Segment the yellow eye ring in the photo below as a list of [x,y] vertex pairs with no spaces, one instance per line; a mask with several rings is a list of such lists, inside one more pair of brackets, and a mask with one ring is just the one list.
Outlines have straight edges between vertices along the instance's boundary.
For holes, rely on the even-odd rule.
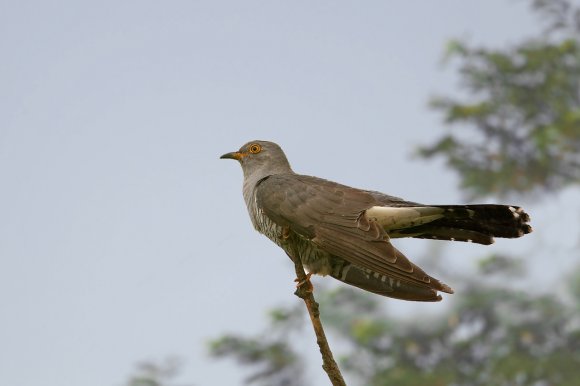
[[256,154],[261,152],[262,148],[259,144],[253,144],[249,146],[249,152],[253,154]]

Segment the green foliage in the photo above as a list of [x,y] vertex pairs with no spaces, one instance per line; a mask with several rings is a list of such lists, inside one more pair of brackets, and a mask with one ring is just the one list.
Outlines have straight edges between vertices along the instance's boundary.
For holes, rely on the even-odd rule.
[[291,345],[289,340],[291,333],[299,330],[303,323],[303,310],[297,306],[292,308],[278,308],[269,312],[271,328],[255,337],[243,337],[235,335],[226,335],[210,342],[210,354],[215,358],[233,357],[242,365],[255,370],[244,380],[248,384],[290,386],[299,386],[304,384],[302,379],[303,369],[303,364],[300,360],[298,355]]
[[162,361],[144,361],[137,364],[136,373],[127,381],[127,386],[173,386],[172,380],[178,375],[181,365],[180,359],[174,358],[173,356]]
[[513,276],[521,276],[525,273],[525,269],[524,262],[520,259],[516,259],[503,255],[495,254],[490,256],[479,261],[479,269],[481,273],[486,274],[499,274]]
[[[340,356],[341,368],[357,379],[359,384],[376,386],[389,385],[498,385],[575,385],[580,375],[580,318],[575,304],[563,302],[562,297],[554,294],[535,295],[512,289],[507,285],[499,286],[488,284],[486,280],[465,279],[458,302],[444,315],[423,315],[402,319],[386,311],[383,298],[344,286],[337,290],[319,293],[323,321],[333,334],[332,337],[343,341],[348,350]],[[269,332],[253,337],[227,337],[217,341],[219,345],[227,346],[226,352],[243,363],[276,362],[276,371],[281,373],[284,366],[290,368],[285,374],[296,376],[295,359],[288,335],[281,341],[266,343]],[[292,379],[268,378],[264,385],[289,385]],[[300,308],[287,309],[284,314],[302,315]],[[580,282],[580,270],[570,279],[570,283]],[[490,270],[487,275],[504,275],[500,270]],[[302,379],[292,384],[306,385]],[[487,262],[479,266],[487,271]],[[281,352],[271,352],[276,346]],[[503,256],[502,261],[510,261]]]
[[[382,344],[359,345],[355,348],[359,351],[347,364],[346,369],[359,373],[363,384],[380,385],[404,384],[507,385],[518,384],[522,385],[547,384],[573,384],[579,375],[580,355],[580,342],[577,338],[578,328],[569,331],[569,324],[574,318],[574,313],[554,296],[532,297],[509,289],[481,288],[480,282],[476,287],[468,287],[462,291],[463,299],[447,317],[428,317],[429,325],[416,321],[400,321],[390,339],[384,339]],[[360,362],[360,357],[371,363],[371,372],[359,371],[369,366]]]
[[455,126],[455,131],[444,135],[432,145],[421,147],[419,154],[425,158],[442,156],[451,168],[460,174],[462,181],[461,187],[473,198],[489,195],[504,196],[514,192],[552,191],[580,181],[580,30],[567,15],[580,13],[578,9],[573,10],[567,1],[535,1],[534,6],[547,21],[549,27],[541,36],[504,49],[474,48],[463,42],[453,41],[448,44],[446,58],[459,60],[459,72],[462,84],[470,97],[459,100],[448,97],[435,97],[430,105],[443,113],[446,122]]
[[568,288],[573,300],[576,304],[579,312],[580,310],[580,267],[578,267],[576,271],[572,272],[572,273],[569,278],[568,283]]

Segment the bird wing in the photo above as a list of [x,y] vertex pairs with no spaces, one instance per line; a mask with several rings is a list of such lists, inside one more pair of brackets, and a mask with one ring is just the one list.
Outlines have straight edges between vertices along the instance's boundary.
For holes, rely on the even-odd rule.
[[357,189],[315,177],[292,174],[270,176],[262,180],[256,188],[257,205],[269,219],[281,226],[286,227],[300,236],[309,240],[319,248],[350,263],[379,275],[416,286],[452,293],[451,288],[431,277],[411,262],[391,244],[389,237],[377,220],[366,216],[366,210],[377,205],[384,205],[373,192]]

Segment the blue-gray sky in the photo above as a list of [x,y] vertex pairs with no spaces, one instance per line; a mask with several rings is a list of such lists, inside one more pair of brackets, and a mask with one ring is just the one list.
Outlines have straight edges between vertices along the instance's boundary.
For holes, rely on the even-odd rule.
[[[242,199],[240,166],[217,158],[251,139],[271,139],[283,145],[295,170],[424,202],[453,203],[461,200],[456,177],[440,163],[409,159],[416,146],[430,142],[444,130],[439,116],[426,108],[430,95],[457,91],[457,79],[451,68],[443,71],[440,61],[447,39],[461,37],[485,44],[504,45],[536,32],[539,27],[524,1],[272,1],[18,1],[0,2],[0,363],[0,385],[87,386],[122,385],[136,361],[174,354],[186,359],[184,378],[198,385],[238,384],[241,378],[236,366],[207,360],[205,341],[227,331],[256,332],[264,323],[264,309],[292,301],[293,270],[282,251],[252,230]],[[578,222],[571,214],[555,214],[558,207],[576,202],[577,192],[564,192],[552,205],[529,203],[536,211],[535,223],[553,224],[564,220],[567,226],[551,231],[556,235],[569,232],[569,242],[551,242],[561,257],[578,242]],[[444,250],[464,268],[484,253],[508,248],[507,241],[491,247],[452,245]],[[515,249],[531,251],[551,240],[547,230],[525,238]],[[409,257],[428,254],[431,243],[416,240],[398,243]],[[385,299],[392,309],[418,307]],[[445,272],[429,272],[445,281]],[[419,305],[434,310],[442,304]]]

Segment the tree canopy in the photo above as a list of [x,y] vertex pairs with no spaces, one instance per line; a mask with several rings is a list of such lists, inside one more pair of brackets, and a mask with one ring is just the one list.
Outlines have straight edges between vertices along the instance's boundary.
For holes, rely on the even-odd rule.
[[580,10],[564,0],[548,1],[537,0],[532,3],[546,26],[541,34],[510,47],[504,48],[474,47],[462,41],[450,41],[447,50],[447,60],[456,60],[459,64],[458,70],[462,88],[466,91],[466,96],[458,97],[438,96],[431,101],[432,108],[442,112],[451,129],[434,143],[420,148],[422,157],[443,157],[450,168],[461,176],[461,186],[472,199],[488,195],[505,196],[511,193],[523,193],[555,191],[566,186],[580,182]]
[[[388,312],[383,306],[382,298],[344,287],[333,291],[319,292],[323,320],[333,333],[333,337],[346,343],[348,351],[342,355],[341,364],[344,371],[362,385],[382,386],[431,385],[552,385],[571,386],[577,384],[580,362],[580,295],[580,271],[571,276],[565,294],[536,295],[511,288],[508,284],[499,286],[486,279],[465,278],[459,301],[444,315],[425,315],[421,318],[400,318]],[[246,379],[247,383],[259,385],[308,385],[303,375],[300,351],[292,342],[294,334],[302,332],[300,320],[303,316],[302,308],[281,308],[270,313],[271,328],[255,336],[247,337],[232,335],[222,337],[212,342],[211,353],[217,357],[235,357],[247,369],[254,368]],[[519,262],[503,257],[493,256],[481,262],[480,269],[482,275],[503,276],[503,282],[509,283],[509,277],[520,272]]]

